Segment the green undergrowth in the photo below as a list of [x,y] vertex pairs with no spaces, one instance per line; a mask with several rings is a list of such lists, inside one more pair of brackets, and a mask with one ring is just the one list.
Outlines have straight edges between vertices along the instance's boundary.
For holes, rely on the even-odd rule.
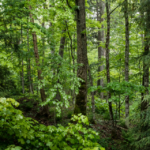
[[[97,141],[99,139],[99,135],[95,131],[90,128],[89,127],[89,123],[87,117],[83,116],[84,115],[73,116],[71,120],[74,123],[70,123],[65,127],[61,125],[57,125],[57,127],[53,126],[46,126],[42,124],[39,124],[39,122],[28,117],[24,117],[21,110],[16,109],[19,105],[19,103],[13,99],[9,98],[0,98],[0,135],[1,139],[10,141],[14,141],[14,143],[10,145],[11,146],[6,149],[15,150],[19,150],[21,149],[26,150],[30,149],[35,150],[74,150],[91,149],[95,147],[99,147],[100,150],[105,150],[101,146]],[[7,147],[9,145],[9,141],[8,143]]]

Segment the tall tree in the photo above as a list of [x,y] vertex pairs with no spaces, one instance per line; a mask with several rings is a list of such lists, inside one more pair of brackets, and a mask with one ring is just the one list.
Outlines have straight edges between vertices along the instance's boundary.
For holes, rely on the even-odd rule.
[[149,87],[149,66],[147,62],[147,58],[149,53],[149,46],[150,48],[149,43],[149,37],[148,39],[146,32],[145,34],[145,42],[144,46],[145,44],[144,49],[144,56],[145,58],[143,60],[143,79],[142,84],[146,89],[146,93],[144,94],[143,92],[142,95],[141,101],[142,99],[141,106],[141,111],[145,111],[147,109],[148,105],[148,101],[146,100],[144,100],[145,95],[149,95],[147,94],[149,93],[147,88]]
[[[65,28],[62,33],[62,37],[61,37],[60,41],[59,54],[62,59],[63,59],[64,50],[66,38],[65,34],[66,30]],[[58,88],[57,89],[56,99],[60,101],[61,100],[61,96]],[[59,68],[57,68],[57,74],[59,74],[60,69],[61,65],[61,61],[59,64]],[[60,80],[58,79],[57,83],[60,84]]]
[[[124,3],[124,8],[125,24],[125,36],[126,40],[125,51],[125,81],[129,82],[129,21],[128,12],[129,14],[128,9],[128,0],[125,0]],[[129,96],[128,94],[125,98],[125,112],[126,122],[126,126],[129,127],[129,118],[128,120],[129,114]]]
[[[92,121],[90,122],[95,123],[95,101],[94,97],[95,93],[93,90],[91,93],[91,98],[92,112]],[[88,62],[88,73],[90,85],[92,88],[93,84],[93,78],[91,72],[91,70]]]
[[[27,71],[28,83],[29,87],[28,85],[29,89],[29,93],[35,94],[34,93],[33,84],[31,74],[31,61],[29,53],[30,53],[30,44],[29,40],[30,42],[29,35],[29,30],[27,27],[27,47],[28,51],[27,62]],[[27,19],[27,25],[29,23],[28,20],[30,19]]]
[[[106,6],[107,20],[107,26],[106,41],[106,45],[105,43],[106,51],[106,71],[107,79],[107,83],[110,83],[110,70],[109,55],[110,51],[109,47],[110,39],[110,17],[109,4],[109,0],[106,0]],[[108,100],[109,108],[110,119],[113,121],[113,113],[112,106],[112,102],[109,102]],[[107,100],[111,98],[111,94],[112,93],[108,92]]]
[[150,8],[149,10],[150,3],[149,1],[145,1],[141,0],[141,5],[140,10],[142,18],[141,17],[142,21],[142,24],[141,24],[144,28],[144,50],[143,55],[144,53],[143,64],[143,77],[142,84],[146,89],[146,93],[144,93],[146,94],[142,93],[141,101],[142,99],[141,106],[141,111],[145,111],[148,107],[148,100],[144,100],[145,95],[148,95],[149,94],[148,90],[149,84],[149,64],[148,59],[149,61],[149,57],[150,41],[149,43],[150,39]]
[[86,28],[86,21],[85,16],[86,18],[85,9],[85,0],[76,0],[76,12],[77,30],[77,63],[83,66],[79,66],[77,72],[77,76],[83,80],[81,81],[80,82],[81,86],[79,88],[79,92],[76,96],[76,100],[74,112],[75,114],[82,113],[84,115],[86,115],[86,110],[87,92],[87,62],[88,64],[87,55],[87,45]]
[[[105,7],[104,1],[100,0],[100,2],[97,1],[97,21],[98,21],[100,22],[102,26],[101,25],[101,29],[99,29],[98,34],[97,41],[98,39],[98,63],[99,61],[98,73],[104,70],[104,65],[102,63],[102,58],[104,55],[104,48],[101,46],[99,45],[104,42],[104,25],[102,23],[104,20],[102,17],[104,13]],[[102,86],[103,88],[103,78],[99,79],[97,82],[98,87],[99,86]],[[103,94],[101,91],[100,96],[103,100]],[[100,7],[100,11],[99,9]],[[100,78],[100,76],[98,77]]]

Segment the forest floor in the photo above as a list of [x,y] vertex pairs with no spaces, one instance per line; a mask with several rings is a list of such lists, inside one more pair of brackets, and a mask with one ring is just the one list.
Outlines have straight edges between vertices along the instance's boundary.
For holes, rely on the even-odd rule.
[[[48,125],[55,125],[60,124],[64,126],[66,126],[69,122],[72,116],[73,112],[73,107],[70,107],[70,108],[66,110],[65,108],[63,109],[62,110],[62,116],[60,117],[55,117],[55,108],[53,107],[51,107],[50,111],[50,115],[48,116],[42,115],[38,115],[42,108],[43,107],[39,106],[39,102],[34,98],[26,97],[22,97],[18,99],[17,100],[20,104],[18,108],[19,109],[22,111],[24,116],[33,118],[34,119],[38,121],[38,122],[47,126]],[[90,127],[94,129],[96,131],[100,133],[100,138],[98,141],[99,144],[101,144],[101,146],[105,147],[106,150],[121,150],[121,146],[122,146],[124,142],[124,138],[122,136],[122,128],[118,126],[115,126],[112,130],[112,126],[110,121],[106,120],[101,120],[103,119],[99,117],[98,116],[95,124],[90,124]]]

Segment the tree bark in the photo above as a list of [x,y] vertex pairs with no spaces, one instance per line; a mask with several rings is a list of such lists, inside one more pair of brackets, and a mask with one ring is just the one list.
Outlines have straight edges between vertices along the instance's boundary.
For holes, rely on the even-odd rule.
[[[142,84],[146,89],[146,93],[144,93],[146,94],[142,93],[141,102],[141,111],[145,111],[147,109],[148,105],[148,101],[144,100],[144,96],[149,94],[147,87],[148,89],[149,85],[149,65],[148,67],[149,64],[145,61],[147,61],[146,58],[145,59],[144,57],[143,64],[143,79]],[[145,43],[144,50],[145,57],[149,54],[149,46],[148,42],[150,41],[148,39],[145,34],[145,41],[144,45]]]
[[[44,61],[45,53],[45,37],[43,35],[42,40],[43,50],[43,54],[42,65],[44,65]],[[43,20],[42,27],[45,28],[44,18]]]
[[[102,58],[104,55],[104,48],[101,46],[100,45],[101,42],[104,42],[104,26],[102,25],[101,27],[101,31],[98,31],[98,39],[97,37],[98,43],[98,63],[99,61],[98,73],[104,70],[104,65],[102,63]],[[105,6],[103,1],[101,0],[100,1],[100,3],[97,2],[97,9],[99,5],[100,7],[100,14],[99,16],[98,9],[97,10],[97,21],[98,21],[102,24],[103,21],[105,20],[102,18],[102,16],[104,13]],[[98,78],[97,85],[98,86],[102,86],[102,87],[104,86],[103,79],[103,78],[99,79]],[[101,91],[100,96],[102,100],[104,97],[103,93]],[[99,78],[101,77],[99,76],[98,76]]]
[[[150,32],[149,25],[150,27],[150,10],[148,6],[148,4],[146,8],[143,13],[143,11],[141,13],[141,18],[146,18],[146,21],[145,19],[143,23],[144,27],[144,36],[141,38],[143,38],[142,41],[142,46],[144,46],[144,52],[143,67],[143,74],[142,85],[146,88],[146,92],[145,93],[141,93],[141,111],[143,112],[147,110],[148,106],[148,101],[146,100],[144,100],[145,95],[148,95],[149,93],[148,89],[149,85],[149,65],[147,61],[147,60],[146,56],[147,58],[149,54],[150,44],[149,42],[150,40],[149,36]],[[139,1],[141,2],[141,4],[145,1],[143,0]],[[146,115],[146,113],[143,118],[141,119],[145,119]],[[145,15],[144,13],[145,11],[146,13]],[[146,15],[148,16],[145,16]]]
[[[106,42],[106,46],[105,44],[106,50],[106,69],[107,79],[107,83],[111,82],[110,81],[110,70],[109,65],[110,67],[109,60],[109,55],[110,49],[109,51],[110,36],[110,20],[109,9],[109,5],[108,0],[106,0],[106,5],[107,19],[107,27]],[[114,120],[113,117],[112,102],[108,102],[109,106],[109,112],[111,121],[112,119],[112,124],[114,124],[113,121]],[[111,97],[111,93],[109,92],[108,91],[107,99],[110,99]]]
[[21,74],[22,86],[22,90],[23,94],[25,94],[24,83],[24,66],[23,57],[22,59],[22,69]]
[[[95,101],[94,96],[94,92],[95,91],[91,92],[91,98],[92,112],[92,123],[95,123]],[[91,73],[90,67],[88,63],[88,71],[90,83],[90,86],[93,86],[93,79]]]
[[77,30],[77,62],[78,64],[82,64],[82,66],[79,66],[77,72],[77,76],[83,80],[84,81],[80,81],[81,86],[79,88],[79,92],[76,96],[76,100],[74,112],[76,114],[83,113],[81,114],[86,115],[86,110],[87,92],[87,62],[88,64],[87,57],[87,46],[86,29],[86,24],[85,15],[86,17],[85,10],[85,0],[76,0],[76,5],[78,8],[77,7],[76,12]]
[[[27,58],[27,71],[28,81],[29,85],[28,83],[29,87],[28,86],[29,90],[29,94],[30,93],[34,94],[33,86],[31,74],[31,69],[30,62],[30,58]],[[28,55],[30,53],[29,40],[29,29],[27,29],[27,43]],[[29,55],[28,57],[30,57]]]
[[[63,58],[64,50],[65,43],[66,37],[65,35],[62,35],[60,42],[59,53],[59,54],[61,57],[62,58]],[[58,87],[57,90],[56,99],[59,101],[61,101],[61,97]],[[59,70],[61,66],[61,61],[59,64],[59,68],[57,68],[57,74],[59,74]],[[60,83],[60,80],[58,79],[57,83],[61,84]],[[67,31],[65,30],[63,30],[63,33]]]
[[[22,67],[21,65],[22,69],[22,70],[20,74],[21,74],[21,79],[22,89],[22,93],[25,94],[24,84],[25,86],[24,81],[24,64],[23,57],[21,63]],[[22,39],[23,41],[22,36],[22,24],[21,27],[21,37],[19,42],[20,46],[22,43]]]
[[[125,52],[125,81],[128,82],[129,82],[129,25],[128,10],[128,0],[125,0],[124,11],[125,9],[124,13],[125,19],[125,35],[126,39]],[[129,115],[129,96],[128,94],[125,98],[125,114],[126,120],[125,122],[127,127],[129,127],[129,117],[128,119]]]
[[[66,38],[65,34],[64,36],[63,34],[60,41],[59,54],[63,59],[64,50]],[[63,30],[63,33],[67,32],[66,31],[66,30],[67,29]]]

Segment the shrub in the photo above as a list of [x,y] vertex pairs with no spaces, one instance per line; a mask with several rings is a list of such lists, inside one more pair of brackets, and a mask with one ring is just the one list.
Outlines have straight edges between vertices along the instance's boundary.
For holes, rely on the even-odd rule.
[[73,112],[69,112],[67,115],[67,118],[70,119],[71,119],[72,115],[73,117]]
[[0,134],[1,138],[14,137],[15,137],[23,148],[24,149],[30,149],[47,150],[51,149],[52,150],[81,150],[88,147],[94,148],[95,147],[100,147],[101,149],[102,150],[102,147],[97,143],[98,133],[87,127],[89,124],[87,117],[83,116],[84,115],[73,116],[72,121],[76,122],[76,124],[70,123],[69,123],[67,127],[64,127],[60,125],[59,125],[57,129],[55,126],[46,126],[42,124],[40,124],[35,120],[23,116],[21,111],[14,108],[13,105],[17,108],[20,104],[13,99],[9,98],[8,99],[4,98],[0,98]]

